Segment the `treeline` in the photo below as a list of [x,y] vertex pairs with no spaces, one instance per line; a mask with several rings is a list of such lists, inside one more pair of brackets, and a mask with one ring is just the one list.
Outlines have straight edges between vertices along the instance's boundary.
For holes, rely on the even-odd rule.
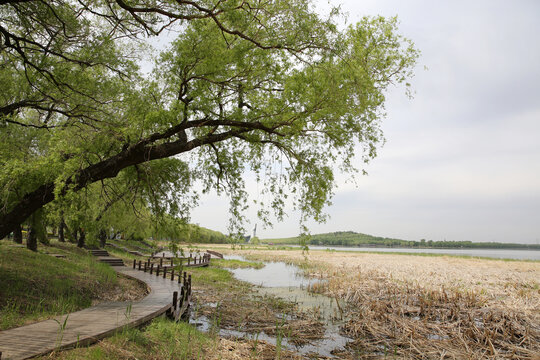
[[191,240],[196,243],[215,243],[213,244],[230,243],[230,238],[226,235],[218,231],[211,230],[194,224],[189,225],[191,233]]
[[[364,246],[418,248],[480,248],[523,249],[536,249],[540,250],[540,245],[492,242],[451,241],[437,241],[421,239],[420,241],[396,239],[394,238],[381,237],[350,231],[310,235],[307,245],[338,246],[355,246],[359,247]],[[294,237],[292,238],[266,239],[265,243],[284,244],[300,244],[300,237]]]

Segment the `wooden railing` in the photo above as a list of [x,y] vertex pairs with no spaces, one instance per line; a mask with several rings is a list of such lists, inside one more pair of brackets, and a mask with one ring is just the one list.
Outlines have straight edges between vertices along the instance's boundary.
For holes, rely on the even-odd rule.
[[[191,274],[188,275],[185,271],[180,270],[177,275],[178,284],[181,285],[180,292],[176,291],[173,292],[172,304],[171,308],[167,311],[167,316],[177,321],[181,318],[184,318],[187,313],[191,299]],[[161,274],[165,280],[167,278],[169,266],[160,266],[158,263],[154,272],[154,264],[148,261],[144,261],[144,267],[141,260],[137,261],[135,258],[133,261],[133,269],[136,269],[140,271],[148,272],[151,274],[155,273],[157,277]],[[169,274],[171,281],[175,281],[175,269],[173,266]]]
[[218,258],[223,259],[223,254],[220,253],[212,250],[206,250],[206,252]]
[[151,264],[159,265],[161,267],[171,267],[175,266],[192,267],[196,267],[209,266],[211,257],[210,254],[205,254],[198,256],[194,256],[191,254],[187,257],[173,257],[167,256],[163,253],[161,257],[151,256],[145,261],[148,263],[147,267],[151,266]]

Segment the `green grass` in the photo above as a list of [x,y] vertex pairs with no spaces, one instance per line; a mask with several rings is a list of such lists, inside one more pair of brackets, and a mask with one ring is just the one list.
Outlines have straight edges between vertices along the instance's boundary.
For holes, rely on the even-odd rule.
[[126,265],[129,266],[133,263],[133,259],[141,259],[141,257],[130,253],[126,251],[109,246],[106,246],[105,249],[111,256],[117,257],[123,259]]
[[245,261],[233,259],[212,259],[210,263],[214,266],[222,268],[234,269],[243,268],[249,268],[260,269],[264,267],[264,264],[261,262],[249,261]]
[[[31,322],[74,311],[90,306],[93,298],[99,293],[115,287],[118,283],[116,272],[109,266],[98,263],[84,251],[77,248],[71,244],[59,244],[54,247],[40,246],[40,252],[33,252],[23,248],[11,247],[9,242],[0,240],[0,330],[4,330]],[[66,259],[59,259],[43,253],[45,251],[52,253],[61,253],[66,255]]]
[[85,359],[89,360],[108,359],[206,359],[205,354],[216,346],[216,338],[208,334],[204,334],[189,324],[182,322],[177,323],[161,317],[153,320],[145,329],[127,329],[93,346],[75,349],[46,356],[41,359],[61,359],[70,360]]
[[136,250],[138,251],[150,253],[155,250],[149,243],[135,240],[118,240],[114,239],[116,240],[107,240],[108,243],[113,243],[117,245],[123,246],[131,250]]
[[197,284],[197,286],[210,286],[219,290],[227,289],[234,284],[239,282],[233,277],[232,273],[224,269],[211,266],[209,267],[191,268],[187,268],[189,273],[192,275],[192,282]]

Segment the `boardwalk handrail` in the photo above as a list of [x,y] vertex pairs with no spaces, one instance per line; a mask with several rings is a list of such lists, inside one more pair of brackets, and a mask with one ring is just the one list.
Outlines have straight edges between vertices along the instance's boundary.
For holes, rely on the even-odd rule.
[[[188,257],[174,257],[164,256],[165,254],[162,256],[151,256],[146,259],[145,263],[147,264],[146,267],[148,269],[152,272],[153,270],[152,265],[157,266],[158,264],[160,268],[179,266],[182,267],[200,267],[209,266],[211,257],[210,254],[205,254],[198,256],[194,256],[193,257],[191,253]],[[175,260],[179,260],[179,264],[175,264]]]
[[[181,296],[178,299],[178,292],[174,290],[172,297],[172,303],[171,307],[167,312],[167,316],[177,321],[185,315],[189,308],[189,304],[191,300],[191,274],[188,275],[185,271],[178,273],[178,284],[181,285],[180,292]],[[147,272],[147,262],[144,263],[144,268],[142,261],[134,259],[133,262],[132,268],[136,270]],[[160,277],[160,270],[163,270],[163,278],[167,279],[168,266],[163,267],[158,264],[155,273],[156,277]],[[173,266],[170,275],[171,282],[175,280],[175,269]],[[150,268],[150,274],[153,274],[153,262]]]
[[212,255],[221,259],[223,259],[223,254],[220,253],[212,250],[206,250],[206,252]]

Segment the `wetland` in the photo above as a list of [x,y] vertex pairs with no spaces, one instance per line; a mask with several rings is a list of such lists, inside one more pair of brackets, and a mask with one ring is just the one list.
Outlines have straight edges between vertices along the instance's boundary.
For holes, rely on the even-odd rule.
[[[234,250],[225,247],[217,250],[257,262],[279,261],[299,268],[303,277],[310,279],[306,285],[296,287],[309,293],[307,300],[314,294],[322,294],[328,303],[339,304],[339,310],[331,309],[326,313],[335,318],[338,313],[342,319],[331,332],[351,341],[345,341],[328,352],[319,345],[319,356],[349,359],[393,356],[400,358],[508,358],[535,359],[540,353],[540,263],[532,261],[507,261],[443,256],[433,257],[387,254],[344,253],[321,251],[270,250],[246,247]],[[305,311],[304,300],[288,283],[284,289],[280,284],[272,284],[277,276],[266,276],[258,282],[254,278],[255,270],[237,269],[238,278],[258,285],[257,293],[261,296],[282,299],[295,305],[294,313]],[[312,326],[319,327],[318,338],[310,340],[312,345],[322,344],[328,337],[327,319],[311,316]],[[318,352],[302,353],[301,349],[290,348],[305,357]]]

